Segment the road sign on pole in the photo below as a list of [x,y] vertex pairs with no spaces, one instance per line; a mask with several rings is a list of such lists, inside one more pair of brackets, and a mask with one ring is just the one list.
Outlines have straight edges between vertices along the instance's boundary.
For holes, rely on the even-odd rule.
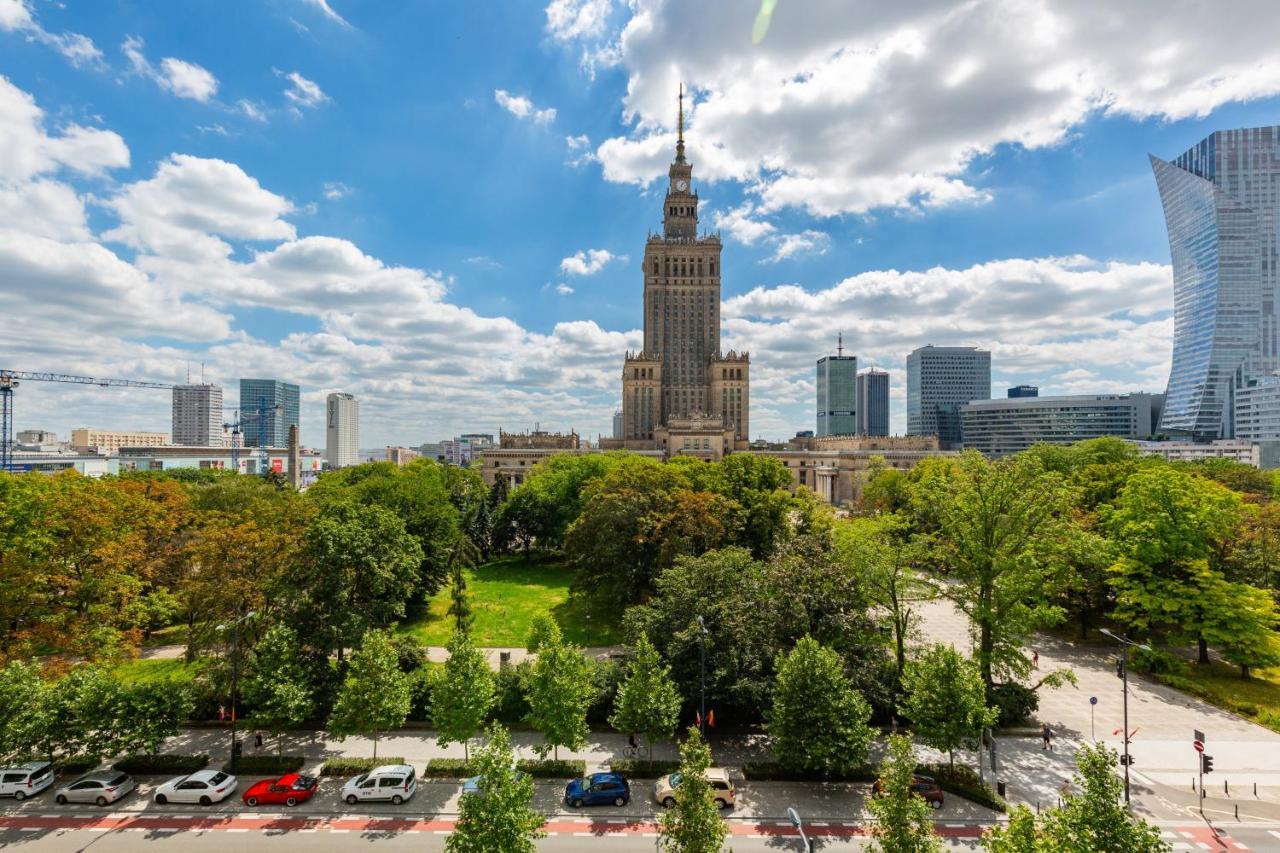
[[1205,746],[1203,742],[1199,740],[1193,741],[1193,746],[1196,751],[1200,753],[1204,753]]
[[1199,730],[1193,730],[1193,734],[1194,740],[1204,743],[1207,739],[1204,733]]

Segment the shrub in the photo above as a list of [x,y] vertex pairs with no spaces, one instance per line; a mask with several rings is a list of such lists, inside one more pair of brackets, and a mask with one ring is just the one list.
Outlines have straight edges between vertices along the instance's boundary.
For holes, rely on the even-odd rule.
[[412,672],[410,676],[411,705],[408,719],[421,722],[431,722],[431,696],[434,674],[433,670],[424,667]]
[[113,768],[119,771],[135,775],[160,774],[188,774],[208,766],[209,758],[207,754],[186,755],[178,754],[166,754],[144,755],[129,755],[114,764]]
[[463,759],[449,758],[438,758],[429,760],[422,774],[424,778],[430,777],[437,778],[468,778],[477,774],[472,764]]
[[1260,724],[1275,731],[1280,732],[1280,713],[1273,712],[1268,710],[1260,710],[1257,715],[1256,721]]
[[877,777],[876,771],[870,767],[860,767],[843,774],[836,774],[825,776],[812,772],[790,769],[777,762],[746,762],[743,766],[744,778],[751,781],[794,781],[798,782],[819,781],[842,781],[873,782]]
[[[305,757],[296,755],[277,755],[261,754],[263,755],[242,756],[237,763],[234,772],[245,774],[281,775],[282,774],[296,772],[302,768],[305,762]],[[223,772],[233,772],[231,765],[227,763],[222,766]]]
[[403,757],[381,757],[377,758],[363,757],[356,757],[350,758],[345,757],[330,759],[324,762],[320,770],[320,776],[352,776],[367,772],[379,766],[405,763]]
[[397,635],[392,641],[392,645],[398,655],[398,664],[401,671],[407,674],[414,673],[426,667],[428,660],[427,646],[411,635]]
[[591,660],[591,675],[594,694],[587,712],[588,723],[594,725],[606,725],[614,707],[616,694],[625,676],[621,664],[611,660]]
[[1134,669],[1147,674],[1160,675],[1181,674],[1184,670],[1184,662],[1174,655],[1164,651],[1153,649],[1149,651],[1139,648],[1132,653],[1130,660]]
[[621,773],[631,778],[648,779],[658,779],[679,770],[679,761],[663,760],[617,759],[610,761],[609,766],[613,772]]
[[961,797],[1001,813],[1007,812],[1008,807],[1006,801],[997,795],[990,785],[985,784],[971,767],[964,765],[956,765],[953,769],[947,764],[921,764],[920,769],[922,774],[932,776],[944,791]]
[[989,703],[999,710],[997,725],[1001,727],[1013,726],[1026,722],[1038,708],[1038,697],[1034,690],[1017,683],[1009,682],[994,685],[988,698]]
[[58,759],[55,763],[56,772],[61,775],[73,775],[78,776],[96,768],[100,762],[99,758],[83,756],[79,757]]
[[526,697],[525,684],[529,668],[528,660],[516,666],[502,666],[496,674],[497,703],[493,713],[494,719],[509,727],[521,725],[531,710]]
[[524,759],[517,762],[516,769],[535,778],[551,778],[564,779],[579,778],[585,776],[586,764],[584,760],[553,759],[535,760]]

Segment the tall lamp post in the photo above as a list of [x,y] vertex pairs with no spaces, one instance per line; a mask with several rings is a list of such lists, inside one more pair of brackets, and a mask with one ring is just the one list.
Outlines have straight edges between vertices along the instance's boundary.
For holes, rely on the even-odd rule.
[[700,711],[699,724],[700,732],[705,738],[707,712],[706,707],[705,674],[705,640],[708,633],[702,616],[698,615],[696,619],[699,629],[700,651]]
[[[255,612],[251,610],[229,623],[233,633],[231,654],[232,658],[231,689],[231,741],[230,766],[233,773],[237,770],[239,755],[239,749],[237,739],[237,729],[238,715],[237,711],[238,695],[239,646],[240,626],[243,622],[254,616]],[[224,623],[217,626],[218,631],[225,631],[229,625]]]
[[1123,751],[1122,764],[1124,768],[1124,794],[1126,805],[1130,804],[1130,779],[1129,769],[1132,761],[1129,752],[1130,735],[1128,719],[1128,701],[1127,678],[1129,647],[1135,647],[1151,652],[1151,646],[1130,640],[1127,636],[1116,634],[1106,629],[1100,629],[1100,632],[1121,644],[1122,650],[1120,664],[1120,674],[1123,686]]

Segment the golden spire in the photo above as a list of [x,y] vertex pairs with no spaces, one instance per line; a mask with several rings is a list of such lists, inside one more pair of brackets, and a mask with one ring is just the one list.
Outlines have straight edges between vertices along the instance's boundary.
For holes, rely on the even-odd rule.
[[677,152],[676,163],[685,163],[683,132],[683,85],[681,82],[679,91],[678,108],[678,136],[676,148]]

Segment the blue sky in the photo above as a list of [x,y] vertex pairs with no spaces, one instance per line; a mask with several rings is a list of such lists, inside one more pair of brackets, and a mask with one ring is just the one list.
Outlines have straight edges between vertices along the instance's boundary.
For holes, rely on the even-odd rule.
[[[904,355],[922,343],[978,344],[993,349],[993,385],[1036,383],[1047,392],[1164,390],[1172,330],[1167,238],[1146,152],[1172,157],[1215,128],[1276,124],[1280,74],[1267,26],[1243,34],[1202,14],[1209,3],[1103,3],[923,2],[904,9],[844,0],[780,1],[761,39],[751,39],[759,3],[580,0],[462,4],[320,0],[210,3],[0,0],[0,307],[0,367],[177,381],[198,364],[234,398],[238,376],[275,375],[304,386],[303,441],[320,445],[323,395],[348,390],[363,400],[361,445],[414,444],[463,432],[542,426],[605,433],[618,398],[622,351],[639,343],[641,279],[637,264],[648,229],[657,229],[665,166],[672,154],[677,83],[690,89],[687,134],[706,227],[724,234],[724,344],[753,352],[752,437],[779,438],[813,426],[812,366],[843,330],[847,349],[894,374],[894,427],[903,428]],[[145,392],[118,393],[31,383],[19,391],[18,428],[168,427],[168,399]],[[1254,20],[1280,18],[1259,2]]]

